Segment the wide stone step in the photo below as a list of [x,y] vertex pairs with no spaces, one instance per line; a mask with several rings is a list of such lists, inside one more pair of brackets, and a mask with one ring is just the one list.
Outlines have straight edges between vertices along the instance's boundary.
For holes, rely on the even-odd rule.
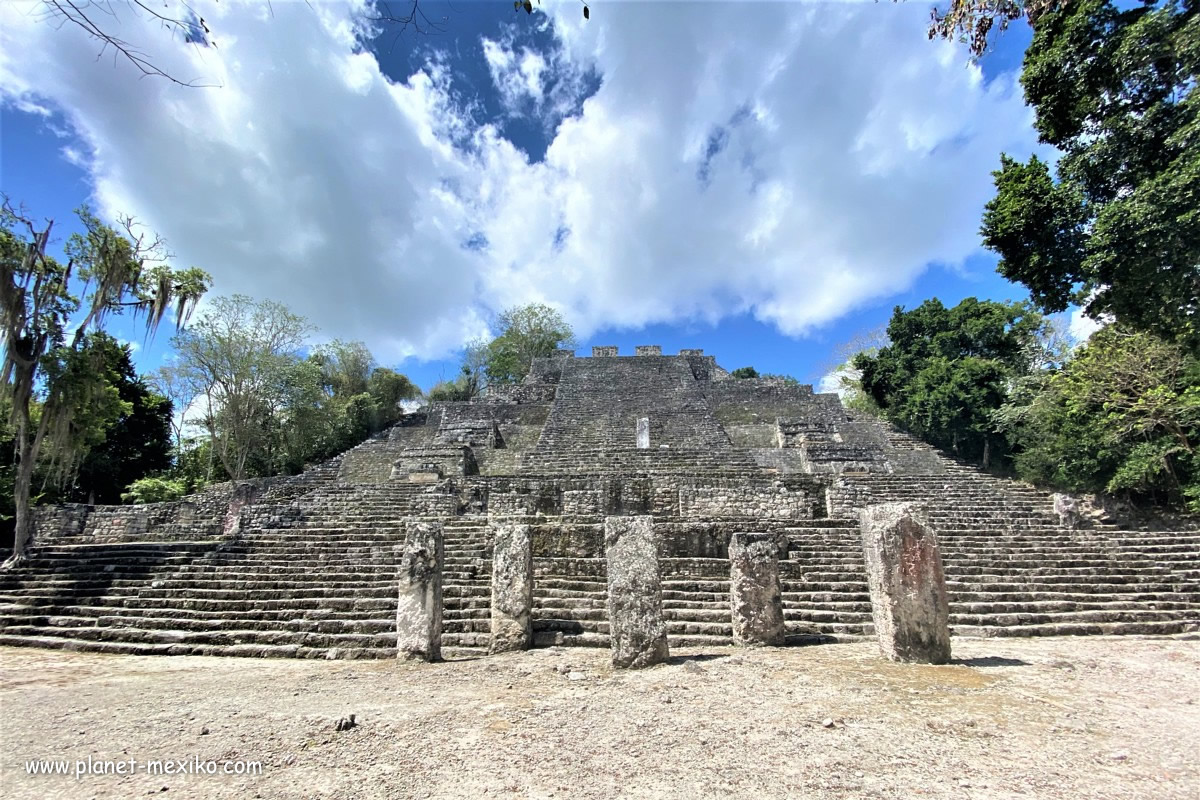
[[1100,594],[1123,593],[1169,593],[1179,591],[1189,591],[1185,583],[1177,583],[1164,576],[1143,580],[1121,580],[1119,576],[1110,576],[1103,581],[1087,576],[1044,576],[1036,580],[1016,579],[1022,576],[1004,575],[973,575],[958,579],[947,575],[947,587],[951,594],[960,593],[969,594],[979,592],[1066,592]]
[[211,632],[243,631],[337,634],[395,634],[395,618],[371,619],[250,619],[243,616],[216,618],[211,616],[189,617],[178,614],[168,617],[159,617],[133,614],[129,615],[113,615],[110,610],[109,615],[89,616],[0,614],[0,628],[12,632],[29,628],[73,629],[90,627],[118,629],[169,630]]
[[[264,609],[252,607],[242,608],[219,607],[215,608],[188,608],[175,606],[73,605],[47,605],[31,606],[12,604],[0,604],[0,618],[27,621],[33,617],[69,617],[94,620],[101,617],[126,618],[154,618],[170,620],[209,620],[219,623],[231,620],[259,621],[272,624],[281,624],[293,622],[327,622],[350,624],[366,621],[384,620],[394,625],[393,603],[380,603],[373,607],[337,609],[316,608],[310,609],[300,608]],[[474,613],[487,615],[490,610],[486,607]],[[447,609],[446,613],[455,613],[455,609]]]
[[[344,647],[365,648],[395,646],[395,632],[374,634],[348,633],[334,634],[246,629],[232,630],[180,630],[92,627],[55,627],[55,633],[60,631],[64,637],[78,641],[229,646],[234,645],[259,645],[322,648]],[[13,636],[44,636],[50,629],[33,626],[15,625],[4,628],[5,634]]]
[[976,600],[955,600],[953,596],[950,600],[950,614],[1024,614],[1103,611],[1108,610],[1139,612],[1146,610],[1200,610],[1194,603],[1162,600],[1151,601],[1129,600],[1112,600],[1108,597],[1091,601],[1039,600],[1001,602],[980,602]]
[[826,610],[813,608],[799,609],[785,607],[784,612],[784,621],[789,623],[814,622],[834,624],[861,623],[870,622],[871,616],[869,608],[865,611]]
[[1085,610],[1055,613],[1044,613],[1028,612],[1012,614],[981,614],[951,613],[952,624],[987,627],[1000,627],[1036,625],[1142,622],[1191,621],[1200,625],[1200,609],[1173,610],[1139,609],[1135,610]]
[[[443,632],[447,633],[490,632],[490,619],[485,617],[473,617],[471,618],[443,619]],[[395,623],[393,620],[393,632],[395,628]]]
[[576,606],[554,605],[541,605],[535,602],[532,611],[532,618],[539,621],[552,620],[586,621],[607,622],[608,616],[606,608],[597,608]]
[[963,636],[1071,636],[1094,635],[1170,635],[1200,631],[1200,620],[1171,620],[1166,621],[1108,622],[1082,622],[1068,621],[1052,623],[1011,626],[992,626],[952,625],[952,634]]
[[390,593],[385,596],[374,597],[354,596],[335,598],[281,598],[268,600],[226,599],[199,599],[191,597],[163,597],[159,598],[91,596],[77,598],[45,597],[18,598],[9,596],[0,597],[0,607],[69,609],[90,606],[129,609],[176,609],[200,611],[252,612],[289,611],[299,614],[325,611],[368,612],[387,610],[394,614],[396,603],[395,596]]
[[6,591],[37,589],[53,590],[62,589],[80,592],[104,592],[139,591],[147,586],[152,590],[199,591],[222,590],[265,590],[289,593],[294,591],[331,590],[353,591],[360,588],[367,591],[396,589],[397,579],[394,571],[389,574],[364,574],[354,577],[336,580],[324,580],[317,576],[306,576],[299,579],[269,579],[264,577],[231,575],[225,578],[178,576],[162,576],[150,580],[120,579],[109,581],[55,581],[51,580],[29,581],[27,585],[6,586]]
[[0,633],[0,645],[60,649],[129,655],[183,655],[249,657],[366,659],[396,658],[395,646],[387,648],[371,647],[360,648],[350,647],[318,648],[293,645],[252,645],[248,644],[226,645],[94,641],[80,640],[58,636],[19,636]]

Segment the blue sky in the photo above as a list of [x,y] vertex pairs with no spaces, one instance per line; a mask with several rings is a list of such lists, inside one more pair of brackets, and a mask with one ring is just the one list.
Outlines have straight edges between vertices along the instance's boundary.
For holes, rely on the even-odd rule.
[[[397,366],[424,387],[456,371],[455,349],[508,305],[539,300],[557,306],[577,328],[582,351],[598,344],[704,348],[728,368],[749,365],[816,383],[829,367],[837,345],[885,323],[895,305],[911,307],[934,295],[949,305],[967,296],[1020,300],[1026,292],[995,274],[995,258],[978,247],[977,223],[1002,149],[1023,157],[1038,147],[1015,78],[1030,33],[1015,27],[974,67],[960,47],[924,40],[925,4],[595,3],[585,24],[576,3],[548,3],[531,17],[499,2],[422,4],[441,30],[430,35],[355,30],[351,4],[277,4],[270,18],[259,4],[227,0],[209,8],[215,48],[184,45],[124,10],[120,30],[177,75],[217,86],[180,88],[97,55],[94,41],[35,19],[20,2],[0,10],[0,189],[37,215],[56,218],[61,240],[72,230],[71,208],[90,201],[104,216],[131,213],[168,239],[178,264],[203,266],[217,279],[212,292],[278,298],[314,321],[325,338],[364,339],[382,363]],[[162,334],[134,355],[144,372],[163,363],[170,337]],[[117,319],[115,334],[142,343],[134,329]]]

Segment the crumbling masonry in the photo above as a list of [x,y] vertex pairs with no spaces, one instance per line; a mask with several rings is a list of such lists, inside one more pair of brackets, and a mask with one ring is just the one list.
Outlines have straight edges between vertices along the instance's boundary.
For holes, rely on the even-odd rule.
[[[623,558],[624,517],[638,520],[637,569],[656,576],[665,643],[640,631],[632,642],[648,664],[679,646],[719,645],[744,643],[831,641],[874,634],[859,514],[866,506],[888,502],[915,502],[936,536],[945,575],[950,627],[955,636],[1183,632],[1200,628],[1200,533],[1128,531],[1082,521],[1063,526],[1050,495],[963,466],[882,423],[846,411],[835,396],[770,380],[735,380],[699,349],[664,356],[658,347],[639,347],[632,357],[601,346],[586,359],[565,351],[535,362],[526,380],[469,403],[433,403],[381,436],[299,476],[218,487],[176,503],[113,507],[62,506],[40,509],[30,561],[0,575],[0,643],[131,653],[396,658],[399,639],[416,658],[438,657],[422,634],[439,624],[442,657],[469,652],[510,649],[544,645],[610,646],[610,609],[628,609],[627,597],[610,604],[609,587],[633,578],[609,575],[609,556]],[[423,577],[436,567],[441,614],[423,604],[438,594]],[[424,545],[405,535],[437,531],[426,522],[440,522],[440,535]],[[645,561],[649,540],[656,550],[657,570]],[[493,569],[494,544],[502,533],[500,565]]]

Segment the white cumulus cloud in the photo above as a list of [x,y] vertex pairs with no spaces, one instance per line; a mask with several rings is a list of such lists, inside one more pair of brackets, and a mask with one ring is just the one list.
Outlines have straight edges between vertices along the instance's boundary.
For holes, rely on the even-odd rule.
[[1075,308],[1070,314],[1068,325],[1068,331],[1070,336],[1076,343],[1081,344],[1085,342],[1095,333],[1111,321],[1111,317],[1098,320],[1086,316],[1082,308]]
[[[957,264],[978,249],[977,225],[1000,151],[1027,154],[1036,142],[1019,88],[1009,76],[986,83],[959,48],[925,39],[925,8],[918,5],[706,4],[698,15],[671,4],[616,4],[584,23],[575,4],[549,6],[558,50],[538,52],[498,39],[479,42],[505,106],[531,101],[556,123],[544,160],[534,163],[489,124],[478,128],[448,89],[453,63],[446,60],[395,83],[361,45],[350,5],[276,3],[271,15],[257,1],[198,2],[219,47],[183,47],[160,28],[121,9],[122,38],[141,43],[169,73],[220,85],[202,90],[138,76],[128,64],[96,59],[96,44],[75,28],[48,26],[17,1],[0,5],[0,93],[17,107],[59,109],[80,139],[71,156],[87,166],[102,213],[132,213],[167,238],[180,261],[213,272],[217,291],[271,297],[310,317],[329,336],[366,339],[382,358],[439,355],[481,331],[490,313],[514,303],[541,301],[560,307],[584,337],[603,327],[718,318],[744,311],[797,335],[908,286],[931,263]],[[602,82],[576,115],[557,120],[572,98],[550,97],[549,74],[581,75],[591,68]]]

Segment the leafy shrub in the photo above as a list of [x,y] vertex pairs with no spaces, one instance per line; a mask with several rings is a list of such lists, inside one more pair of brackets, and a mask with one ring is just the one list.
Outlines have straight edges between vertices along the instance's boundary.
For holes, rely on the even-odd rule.
[[187,487],[184,481],[153,477],[140,479],[130,484],[121,496],[122,502],[140,504],[170,501],[182,497],[186,492]]

